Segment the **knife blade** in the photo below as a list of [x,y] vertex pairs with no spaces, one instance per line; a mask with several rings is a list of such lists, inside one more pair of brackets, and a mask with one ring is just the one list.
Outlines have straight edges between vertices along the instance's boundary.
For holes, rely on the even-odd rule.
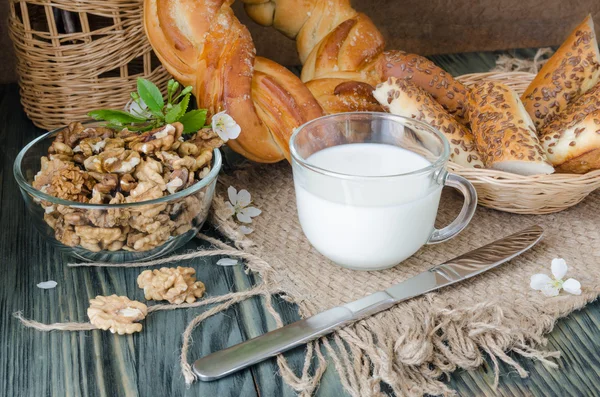
[[521,231],[443,263],[382,291],[376,292],[363,298],[304,319],[196,360],[193,366],[194,371],[200,380],[209,381],[221,378],[305,343],[330,333],[339,328],[389,308],[400,302],[473,277],[510,260],[531,248],[542,238],[543,230],[540,226],[532,226]]

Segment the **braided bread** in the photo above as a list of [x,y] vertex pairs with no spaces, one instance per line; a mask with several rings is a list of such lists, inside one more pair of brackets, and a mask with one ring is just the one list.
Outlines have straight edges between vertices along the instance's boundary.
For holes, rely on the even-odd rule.
[[[290,37],[296,39],[298,53],[303,66],[301,77],[327,113],[335,112],[336,108],[330,109],[322,98],[331,98],[336,87],[323,85],[317,80],[333,78],[343,81],[358,81],[374,86],[392,77],[408,79],[426,91],[450,113],[461,122],[466,123],[465,107],[467,91],[465,87],[440,68],[424,57],[399,51],[384,51],[385,43],[383,36],[367,16],[354,10],[351,6],[349,0],[242,0],[250,17],[260,24],[273,27]],[[373,101],[363,97],[362,102],[369,103]],[[350,106],[347,110],[353,110]]]
[[323,115],[323,111],[308,89],[296,76],[281,65],[255,55],[255,49],[249,32],[234,15],[230,7],[232,1],[162,0],[145,0],[144,22],[147,35],[157,55],[167,70],[182,84],[192,86],[199,107],[207,109],[210,115],[225,109],[243,129],[238,139],[227,142],[232,149],[252,160],[263,162],[276,162],[289,157],[288,141],[292,130],[303,123]]
[[248,31],[234,15],[230,7],[234,0],[144,0],[144,23],[147,36],[161,62],[174,77],[185,85],[192,85],[199,107],[208,109],[209,116],[225,109],[243,129],[240,137],[227,143],[234,150],[252,160],[262,162],[275,162],[289,157],[288,141],[293,129],[307,121],[327,113],[382,109],[372,95],[373,87],[391,77],[408,79],[426,91],[460,122],[465,122],[466,88],[427,59],[398,51],[384,51],[385,40],[368,17],[355,11],[347,0],[243,0],[247,13],[260,24],[274,27],[296,41],[303,67],[301,80],[277,63],[255,56],[255,48]]

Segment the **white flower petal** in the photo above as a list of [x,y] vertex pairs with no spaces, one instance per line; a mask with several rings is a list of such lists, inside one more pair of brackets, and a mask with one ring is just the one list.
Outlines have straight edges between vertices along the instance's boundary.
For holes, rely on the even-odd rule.
[[239,222],[246,223],[252,223],[252,219],[247,215],[242,212],[238,212],[236,215],[237,218]]
[[230,186],[227,191],[228,193],[228,197],[232,205],[235,206],[237,203],[237,190],[232,186]]
[[212,117],[211,124],[213,131],[215,131],[223,141],[227,142],[230,139],[236,139],[239,135],[241,131],[241,127],[236,123],[234,119],[223,111],[216,114]]
[[536,274],[532,276],[531,275],[530,286],[531,288],[535,290],[541,290],[545,287],[550,284],[552,284],[552,280],[548,275],[544,274]]
[[225,205],[227,210],[229,214],[229,216],[233,216],[235,213],[235,209],[233,205],[229,202],[226,202]]
[[546,296],[549,297],[553,297],[558,295],[560,290],[559,288],[553,285],[549,284],[548,284],[542,289],[542,293]]
[[233,266],[238,264],[238,260],[230,258],[225,258],[218,260],[216,264],[220,266]]
[[230,139],[227,138],[227,136],[222,128],[215,128],[213,125],[213,131],[215,131],[219,137],[224,141],[222,142],[226,142]]
[[244,234],[247,235],[253,232],[255,230],[251,228],[243,225],[239,227],[239,231]]
[[52,289],[56,287],[57,286],[57,282],[52,280],[48,280],[50,281],[41,282],[37,284],[37,287],[43,289]]
[[251,196],[250,194],[247,190],[243,189],[238,192],[237,197],[237,203],[238,207],[242,208],[247,206],[249,205],[251,201]]
[[557,280],[562,278],[566,275],[568,268],[565,260],[561,258],[556,258],[552,260],[551,269],[552,273]]
[[237,123],[227,128],[228,138],[234,140],[238,138],[241,132],[241,128]]
[[580,295],[582,291],[581,290],[581,286],[580,282],[572,278],[568,278],[563,284],[563,289],[567,292],[571,294],[578,295]]
[[261,214],[263,212],[259,209],[254,207],[245,207],[247,208],[243,208],[240,212],[244,214],[245,216],[254,217],[255,217]]
[[150,114],[147,108],[147,106],[141,98],[139,98],[139,104],[131,99],[125,107],[126,111],[132,114],[140,116],[146,116]]

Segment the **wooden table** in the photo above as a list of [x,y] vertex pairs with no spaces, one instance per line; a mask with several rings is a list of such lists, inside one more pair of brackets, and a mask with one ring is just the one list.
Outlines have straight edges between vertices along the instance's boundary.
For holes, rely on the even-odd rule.
[[[194,309],[155,313],[145,322],[143,332],[134,336],[118,336],[102,331],[44,333],[22,327],[10,314],[21,309],[26,317],[43,322],[86,321],[87,300],[99,294],[109,295],[114,293],[143,301],[143,294],[135,282],[140,269],[66,268],[68,258],[49,246],[32,227],[12,173],[12,165],[18,151],[29,141],[42,132],[33,126],[20,107],[17,85],[0,86],[0,286],[0,396],[260,396],[295,396],[294,392],[278,376],[275,360],[268,361],[219,381],[194,384],[189,390],[185,387],[178,362],[181,344],[181,333],[190,320],[204,309]],[[462,395],[543,396],[600,396],[600,337],[600,303],[596,302],[558,323],[549,337],[548,349],[562,351],[559,370],[546,369],[541,363],[514,357],[531,375],[524,380],[503,364],[499,390],[492,391],[493,374],[489,363],[472,372],[460,370],[451,375],[448,383]],[[199,357],[274,329],[274,324],[259,298],[255,298],[240,304],[207,320],[195,332],[190,358]],[[258,281],[253,275],[246,275],[240,266],[223,268],[214,264],[217,260],[199,259],[187,265],[195,267],[199,279],[205,282],[209,295],[216,295],[248,289]],[[455,75],[489,70],[494,65],[495,53],[481,53],[433,57],[434,61]],[[345,394],[331,365],[322,380],[317,396],[341,396]],[[286,323],[299,318],[293,305],[280,301],[276,303]],[[292,364],[301,365],[303,349],[297,349],[287,354]],[[40,290],[35,284],[46,280],[57,280],[58,286],[51,290]],[[194,249],[202,244],[193,240],[183,249]],[[519,55],[532,56],[534,51],[520,51]]]

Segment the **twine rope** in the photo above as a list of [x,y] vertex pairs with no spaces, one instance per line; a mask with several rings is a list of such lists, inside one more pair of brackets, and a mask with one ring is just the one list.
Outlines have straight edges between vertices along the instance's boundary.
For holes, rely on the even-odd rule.
[[145,262],[127,263],[93,262],[67,263],[69,267],[117,267],[124,268],[147,267],[157,266],[169,263],[184,261],[197,258],[219,256],[227,256],[236,257],[244,260],[254,268],[269,269],[270,267],[268,263],[254,254],[236,249],[216,239],[198,232],[197,237],[207,241],[220,248],[212,250],[204,250],[200,249],[195,251],[183,254],[171,256]]

